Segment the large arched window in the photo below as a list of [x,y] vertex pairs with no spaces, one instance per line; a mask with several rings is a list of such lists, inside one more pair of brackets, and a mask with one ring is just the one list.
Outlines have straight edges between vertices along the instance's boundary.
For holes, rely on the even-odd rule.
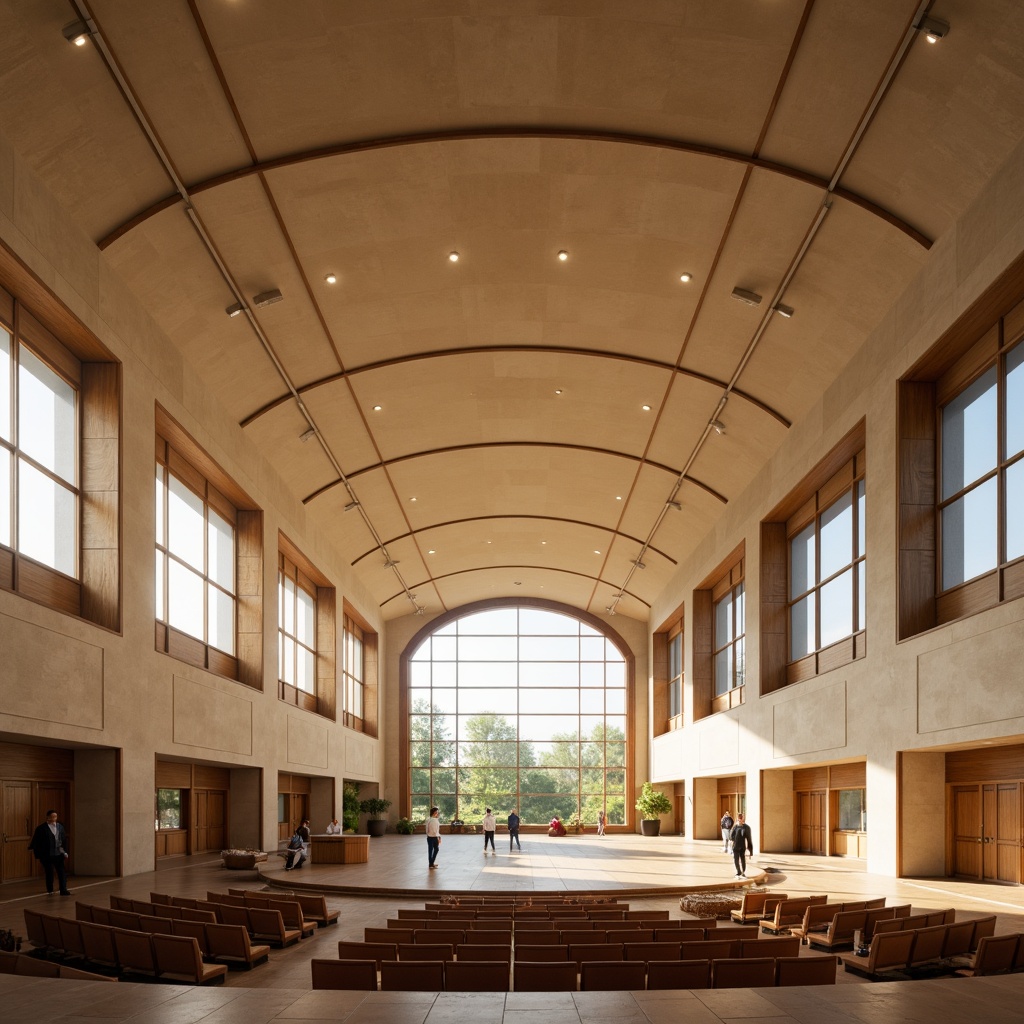
[[593,824],[603,808],[609,824],[626,824],[630,666],[624,646],[612,641],[596,620],[532,603],[488,606],[449,617],[433,630],[415,637],[404,658],[406,781],[410,817],[415,821],[425,819],[432,804],[439,806],[441,819],[478,823],[488,805],[501,817],[517,807],[523,823],[547,823],[554,814],[567,820],[579,811],[585,823]]

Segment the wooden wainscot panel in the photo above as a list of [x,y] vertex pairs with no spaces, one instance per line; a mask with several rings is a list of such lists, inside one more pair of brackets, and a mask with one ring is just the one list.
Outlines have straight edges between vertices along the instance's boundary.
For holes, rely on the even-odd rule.
[[998,603],[998,574],[994,571],[986,575],[947,592],[937,598],[937,612],[939,624],[949,622],[978,613],[994,606]]
[[1007,566],[1003,573],[1003,601],[1013,600],[1024,595],[1024,559]]

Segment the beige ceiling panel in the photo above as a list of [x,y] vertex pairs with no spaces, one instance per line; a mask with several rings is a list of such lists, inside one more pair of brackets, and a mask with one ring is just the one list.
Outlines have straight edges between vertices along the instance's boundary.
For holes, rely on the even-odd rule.
[[62,37],[62,27],[75,19],[71,7],[53,0],[3,0],[0,4],[0,126],[14,148],[94,241],[131,215],[171,191],[171,186],[93,45],[74,47]]
[[[684,367],[719,378],[729,379],[753,336],[788,268],[822,204],[823,192],[794,180],[763,172],[753,172],[750,179],[716,272],[714,287],[709,291],[683,359]],[[731,295],[736,286],[762,295],[762,303],[757,306],[748,306]]]
[[764,417],[749,406],[730,402],[720,419],[726,426],[726,433],[720,436],[712,430],[695,460],[690,474],[731,501],[738,497],[775,452],[786,436],[786,429],[774,421],[766,422]]
[[[485,573],[469,573],[450,577],[439,582],[438,589],[443,598],[445,609],[455,609],[476,601],[501,598],[535,598],[563,603],[571,607],[584,608],[590,596],[592,586],[586,579],[549,571],[535,571],[527,572],[504,569]],[[392,608],[402,602],[394,601],[383,609],[387,619]]]
[[[671,466],[682,470],[715,410],[724,390],[722,385],[683,374],[676,374],[659,418],[656,431],[652,439],[648,457],[653,462]],[[744,400],[736,398],[737,403]]]
[[860,0],[854,5],[845,0],[815,0],[810,16],[759,156],[830,179],[886,68],[890,56],[906,28],[909,15],[908,8],[887,0]]
[[[107,34],[113,54],[128,76],[148,118],[160,126],[160,138],[182,179],[187,185],[250,163],[250,158],[244,142],[188,4],[179,0],[127,5],[121,0],[91,0],[90,6],[102,30]],[[167,89],[167,82],[175,82],[175,89]]]
[[[354,562],[376,546],[376,542],[357,521],[367,517],[378,537],[382,539],[404,535],[410,531],[410,522],[403,513],[408,507],[406,501],[397,501],[386,473],[380,468],[358,476],[350,482],[351,488],[361,507],[344,511],[353,499],[348,489],[341,483],[309,499],[305,507],[318,516],[338,538],[338,548],[349,561]],[[352,543],[352,537],[357,538],[358,543]]]
[[239,421],[281,393],[281,382],[273,364],[244,318],[228,318],[223,311],[232,298],[219,275],[209,274],[210,262],[204,247],[180,207],[174,207],[138,227],[107,250],[106,257],[207,386],[218,394],[233,417]]
[[925,262],[926,251],[905,235],[849,203],[836,202],[786,294],[786,302],[797,310],[793,318],[773,317],[739,381],[739,386],[771,405],[793,422],[819,399],[820,395],[833,381]]
[[[464,444],[521,441],[593,447],[640,457],[654,420],[641,405],[664,390],[669,376],[666,370],[620,359],[535,351],[480,352],[409,361],[355,375],[350,379],[384,458]],[[383,406],[379,413],[371,411],[374,403]]]
[[[199,195],[194,202],[205,228],[216,241],[218,253],[241,290],[245,303],[250,304],[256,295],[276,289],[282,293],[283,299],[262,308],[251,307],[291,382],[297,387],[336,372],[340,367],[282,233],[273,215],[271,206],[256,178],[249,178]],[[236,317],[239,323],[245,322],[245,317]]]
[[[363,418],[353,399],[349,386],[344,379],[335,379],[329,383],[302,393],[302,400],[345,474],[352,473],[377,464],[380,460]],[[367,408],[364,412],[368,421],[375,415]],[[370,422],[371,429],[376,428],[376,423]],[[272,418],[276,413],[270,413],[266,418]],[[300,433],[304,432],[305,427],[301,427]]]
[[[887,100],[876,116],[841,184],[869,196],[935,239],[966,209],[982,183],[1001,165],[1024,133],[1024,5],[1014,0],[999,1],[962,6],[947,14],[951,24],[949,36],[933,46],[917,37]],[[935,8],[933,15],[947,17],[945,10]]]

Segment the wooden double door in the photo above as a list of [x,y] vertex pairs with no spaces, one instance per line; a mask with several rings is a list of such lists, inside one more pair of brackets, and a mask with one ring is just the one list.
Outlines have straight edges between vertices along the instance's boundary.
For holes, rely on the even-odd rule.
[[[3,830],[2,839],[3,845],[0,860],[0,883],[28,879],[41,872],[28,846],[36,826],[43,821],[47,810],[56,809],[60,821],[65,824],[70,838],[70,852],[73,857],[74,841],[68,815],[70,807],[69,784],[35,782],[24,780],[0,780],[0,818]],[[69,859],[69,869],[74,863]]]
[[951,787],[952,861],[949,872],[955,876],[982,881],[1020,884],[1022,880],[1022,798],[1024,783],[1017,781],[955,785]]
[[796,795],[797,809],[797,848],[798,852],[816,855],[826,855],[828,851],[827,844],[827,792],[823,790],[799,792]]

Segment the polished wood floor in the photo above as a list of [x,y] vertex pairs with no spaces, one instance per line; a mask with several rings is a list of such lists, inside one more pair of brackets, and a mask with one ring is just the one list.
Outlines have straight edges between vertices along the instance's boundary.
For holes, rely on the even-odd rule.
[[[448,892],[616,892],[636,907],[667,908],[678,918],[680,891],[736,887],[731,859],[714,843],[689,842],[677,837],[523,837],[523,852],[510,854],[501,843],[496,854],[483,854],[480,836],[444,836],[438,870],[428,871],[424,838],[388,836],[373,840],[367,865],[309,866],[288,873],[273,857],[259,879],[254,872],[228,872],[216,857],[164,862],[156,871],[120,879],[72,879],[73,897],[42,896],[39,880],[0,887],[0,926],[24,933],[22,909],[27,906],[73,916],[75,900],[107,904],[111,893],[145,899],[152,889],[196,896],[231,886],[312,888],[327,893],[329,904],[341,910],[341,921],[293,947],[272,952],[270,963],[250,972],[230,972],[224,987],[197,989],[155,984],[133,985],[0,977],[0,1019],[7,1024],[33,1024],[40,1020],[71,1022],[141,1021],[156,1024],[299,1024],[304,1021],[350,1021],[354,1024],[449,1024],[470,1020],[493,1024],[528,1024],[557,1016],[559,1024],[615,1018],[617,1024],[717,1024],[724,1021],[825,1024],[919,1021],[970,1024],[982,1019],[1020,1019],[1024,996],[1024,974],[982,979],[942,979],[874,984],[840,973],[835,988],[613,993],[509,994],[311,992],[309,959],[336,956],[338,939],[361,938],[364,926],[382,924],[393,911]],[[892,879],[868,874],[860,862],[786,855],[755,858],[762,881],[795,894],[826,892],[836,901],[880,894],[925,910],[954,906],[962,918],[997,913],[999,931],[1024,931],[1024,889],[937,879]]]

